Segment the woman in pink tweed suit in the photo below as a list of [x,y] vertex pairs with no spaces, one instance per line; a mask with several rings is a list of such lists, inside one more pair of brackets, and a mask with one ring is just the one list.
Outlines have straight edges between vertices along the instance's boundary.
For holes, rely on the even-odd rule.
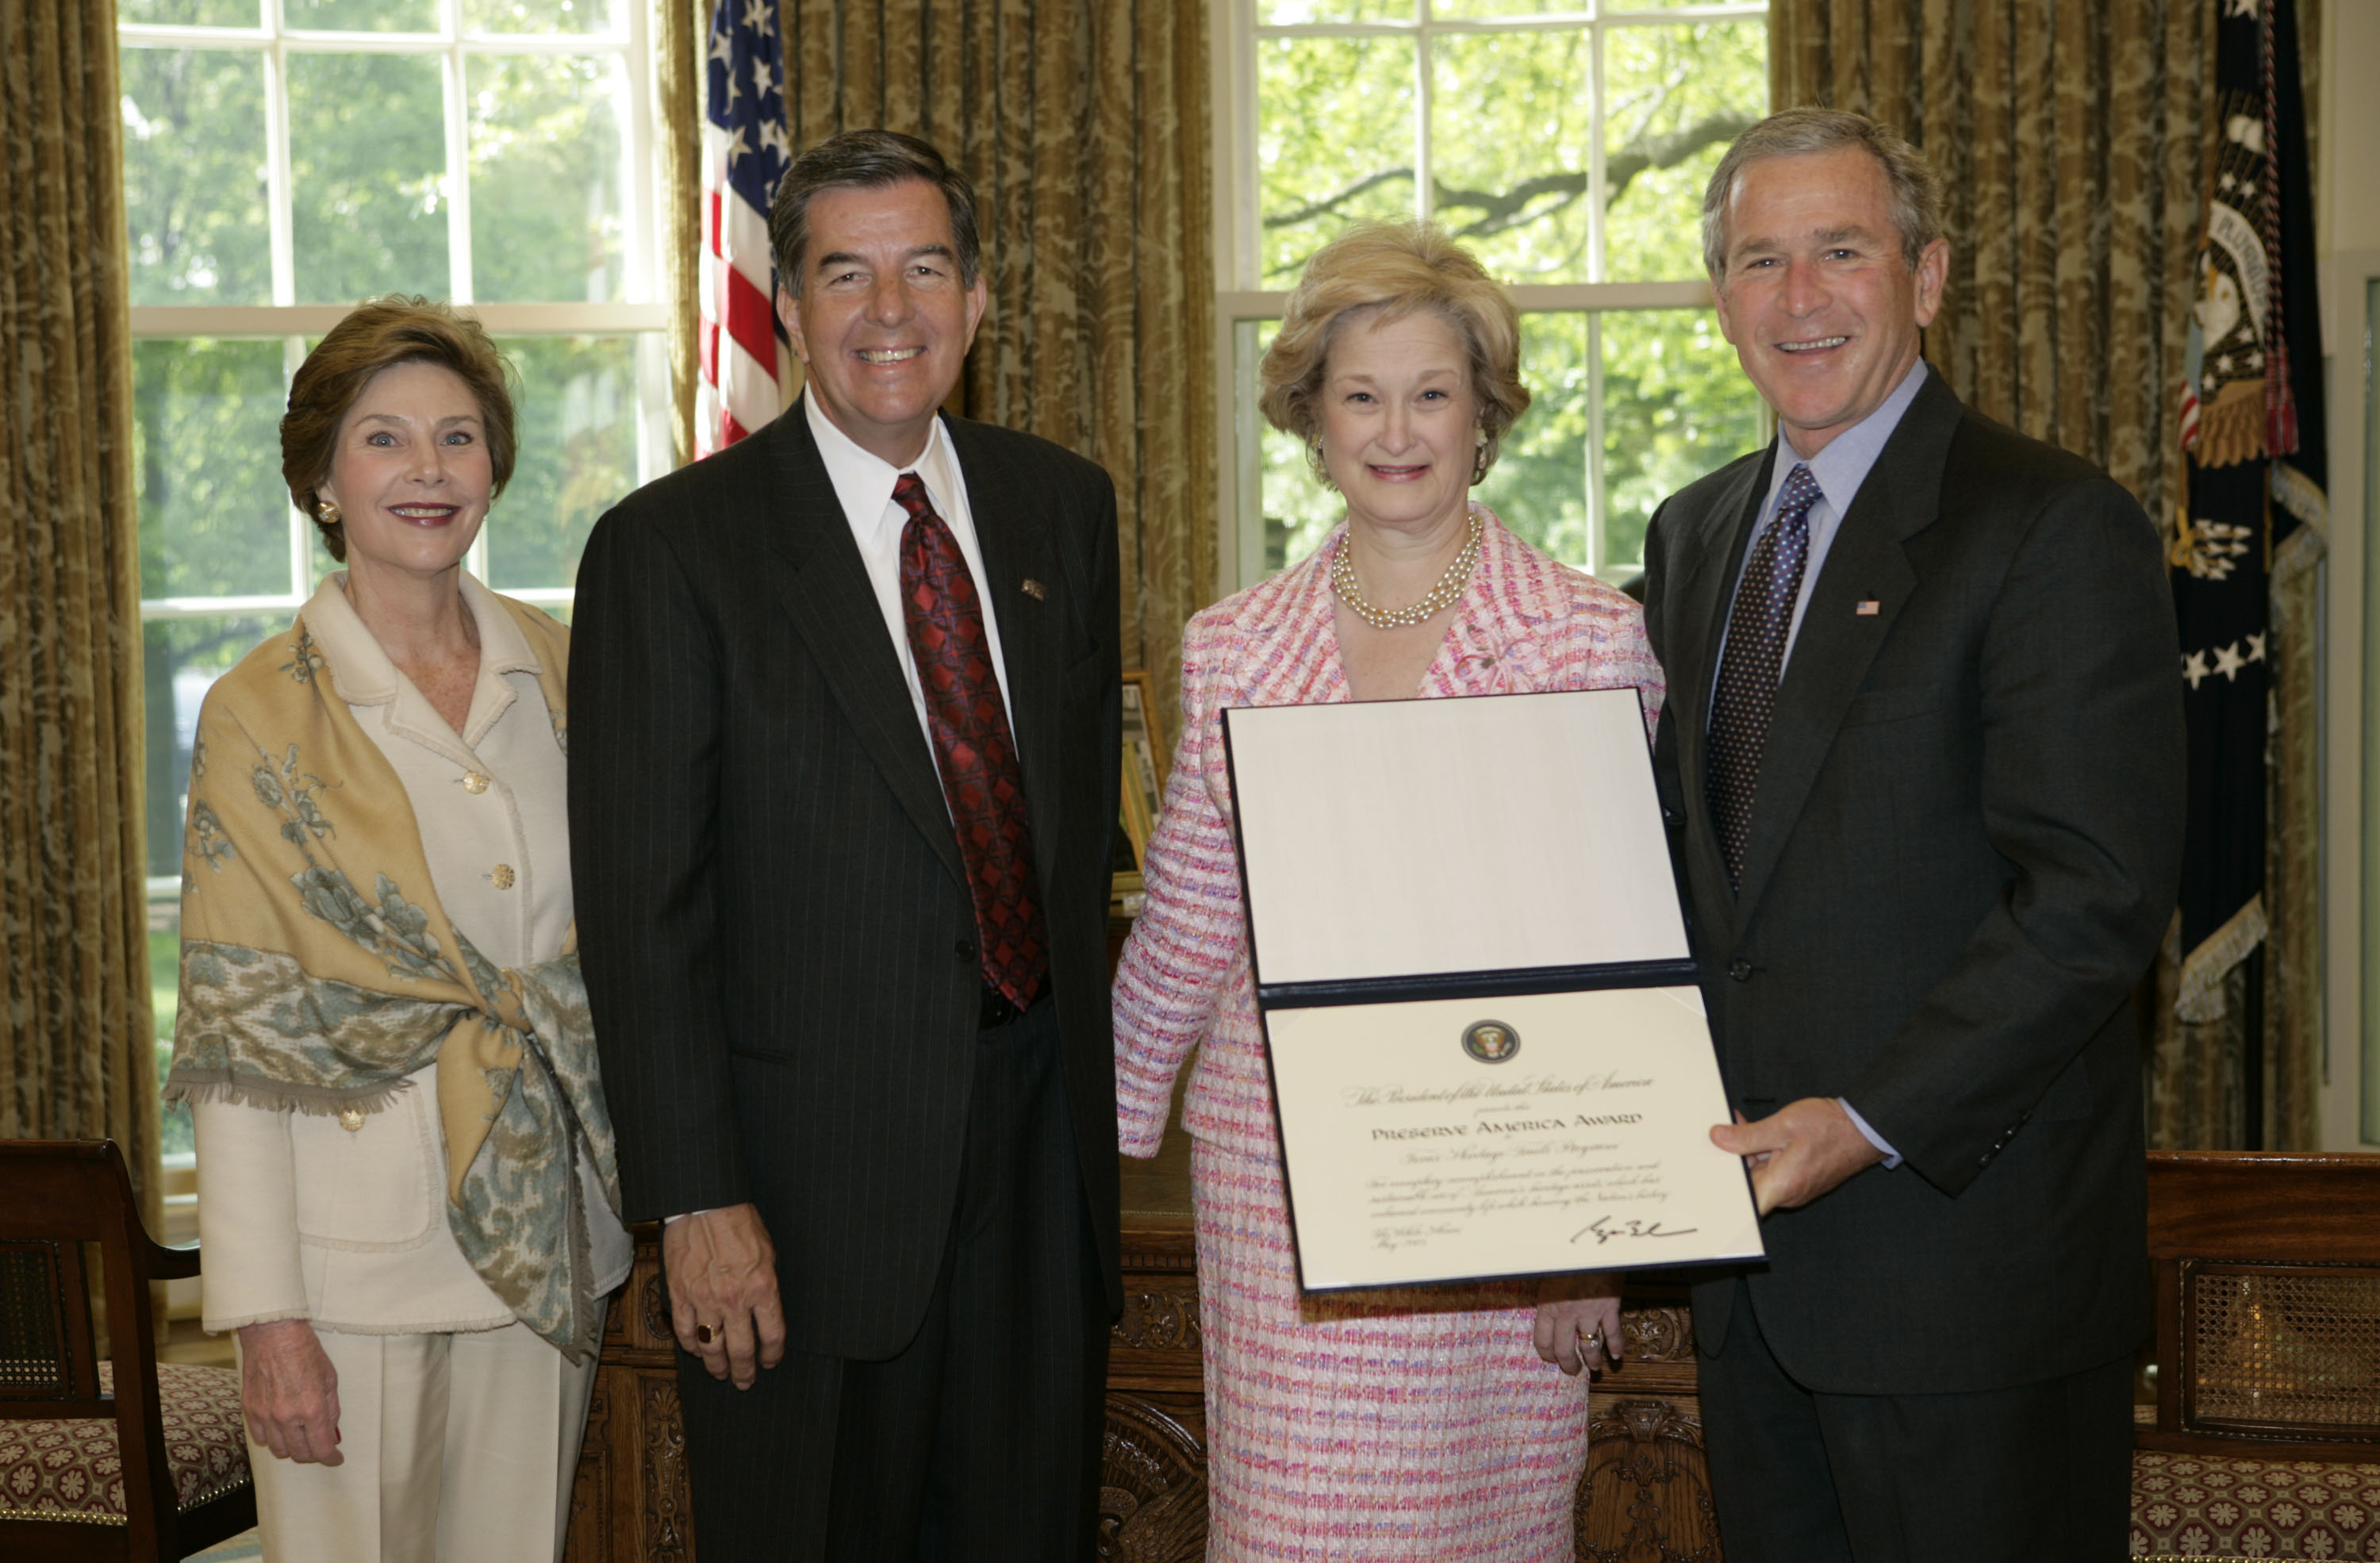
[[1348,518],[1310,559],[1195,616],[1184,632],[1182,736],[1163,811],[1144,864],[1148,898],[1122,959],[1114,996],[1121,1147],[1144,1157],[1158,1149],[1177,1071],[1198,1048],[1184,1118],[1191,1134],[1210,1450],[1209,1559],[1451,1559],[1541,1563],[1572,1558],[1571,1502],[1585,1460],[1586,1384],[1619,1328],[1614,1282],[1520,1282],[1300,1296],[1235,866],[1219,711],[1230,707],[1634,686],[1651,727],[1663,685],[1633,601],[1528,546],[1467,497],[1529,396],[1518,379],[1516,318],[1508,297],[1464,252],[1427,224],[1355,229],[1312,258],[1263,368],[1266,417],[1305,440],[1318,474],[1345,494]]

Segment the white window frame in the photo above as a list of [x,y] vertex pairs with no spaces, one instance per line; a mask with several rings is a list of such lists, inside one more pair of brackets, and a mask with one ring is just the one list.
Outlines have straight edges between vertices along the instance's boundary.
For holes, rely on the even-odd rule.
[[[297,54],[397,54],[440,60],[447,160],[442,194],[448,203],[450,301],[469,310],[494,337],[645,334],[656,342],[670,327],[668,305],[658,297],[663,276],[657,208],[657,155],[648,6],[636,0],[621,4],[617,26],[570,34],[471,31],[462,27],[462,0],[433,0],[439,26],[434,32],[358,32],[294,29],[287,24],[282,0],[258,0],[258,25],[247,28],[119,22],[120,49],[185,49],[263,55],[272,304],[135,306],[128,310],[133,338],[281,339],[288,371],[294,372],[308,337],[318,337],[350,311],[351,305],[297,303],[286,60]],[[624,238],[622,302],[476,302],[473,297],[467,106],[468,67],[472,58],[508,55],[613,55],[621,59],[628,86],[621,139]],[[242,613],[294,614],[306,601],[318,540],[310,520],[289,508],[290,590],[273,593],[216,597],[143,597],[141,622]],[[638,373],[638,472],[657,476],[670,465],[670,389],[665,370],[658,377]],[[506,588],[508,594],[540,606],[568,606],[571,588]],[[488,535],[483,528],[466,563],[485,577]],[[148,880],[151,899],[176,894],[179,879],[168,875]]]
[[[461,0],[433,0],[440,30],[415,33],[305,30],[286,26],[282,0],[259,0],[259,22],[253,29],[119,23],[120,46],[257,54],[264,56],[267,195],[273,302],[268,305],[133,306],[129,314],[134,338],[284,338],[296,363],[305,337],[320,335],[348,312],[349,305],[297,303],[286,64],[293,54],[395,54],[440,60],[447,155],[443,194],[448,204],[450,302],[469,309],[492,336],[665,333],[669,309],[656,296],[662,272],[656,205],[656,157],[648,6],[632,0],[619,6],[622,25],[595,32],[551,34],[469,31],[461,27]],[[478,303],[473,297],[467,113],[468,63],[476,56],[606,55],[621,57],[629,89],[622,136],[624,302]],[[142,621],[234,612],[295,611],[303,604],[314,529],[291,509],[292,589],[285,593],[218,598],[143,598]],[[665,466],[667,445],[650,449],[666,432],[667,387],[662,386],[660,408],[640,408],[638,470],[656,475]],[[508,589],[508,594],[542,605],[567,605],[570,588]],[[487,538],[483,530],[467,563],[485,575]]]
[[2380,248],[2338,251],[2324,259],[2320,289],[2328,421],[2328,528],[2321,623],[2316,631],[2324,688],[2322,903],[2324,921],[2325,1048],[2320,1145],[2334,1152],[2380,1149],[2380,975],[2373,968],[2373,952],[2380,944],[2380,553],[2375,553],[2373,527],[2380,514]]
[[[1603,124],[1605,42],[1611,30],[1713,20],[1767,19],[1767,0],[1738,0],[1646,10],[1590,0],[1566,10],[1516,18],[1439,18],[1432,0],[1419,0],[1415,21],[1257,27],[1256,0],[1210,0],[1210,69],[1214,182],[1215,329],[1218,482],[1218,598],[1262,579],[1267,572],[1257,454],[1262,431],[1251,360],[1244,369],[1238,348],[1241,330],[1281,316],[1289,292],[1249,285],[1260,273],[1259,197],[1255,174],[1257,115],[1256,48],[1259,37],[1413,37],[1416,40],[1415,185],[1425,215],[1433,197],[1429,129],[1433,39],[1441,32],[1589,31],[1596,110],[1589,143],[1589,189],[1601,189],[1605,173]],[[1706,279],[1615,283],[1603,280],[1605,216],[1601,200],[1588,203],[1590,281],[1581,284],[1513,285],[1510,290],[1519,312],[1588,311],[1590,361],[1600,362],[1600,314],[1622,310],[1711,307]],[[1605,517],[1599,463],[1588,463],[1591,567],[1603,568]],[[1589,400],[1589,449],[1600,450],[1604,434],[1602,397]]]

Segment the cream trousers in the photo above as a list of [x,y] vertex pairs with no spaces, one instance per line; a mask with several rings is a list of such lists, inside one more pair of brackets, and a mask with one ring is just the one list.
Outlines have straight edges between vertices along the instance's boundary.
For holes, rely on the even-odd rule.
[[485,1332],[408,1335],[317,1334],[337,1374],[343,1465],[295,1464],[249,1441],[264,1563],[555,1563],[561,1555],[595,1367],[593,1358],[574,1368],[555,1347],[518,1323]]

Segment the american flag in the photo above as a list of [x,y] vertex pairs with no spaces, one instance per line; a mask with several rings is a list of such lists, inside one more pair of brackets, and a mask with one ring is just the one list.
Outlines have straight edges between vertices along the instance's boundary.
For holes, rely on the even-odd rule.
[[702,132],[704,233],[698,283],[701,363],[696,422],[697,456],[708,455],[733,443],[773,418],[782,406],[781,374],[785,364],[772,308],[772,277],[767,216],[775,188],[792,155],[784,127],[783,57],[776,0],[719,0],[709,36],[706,118]]

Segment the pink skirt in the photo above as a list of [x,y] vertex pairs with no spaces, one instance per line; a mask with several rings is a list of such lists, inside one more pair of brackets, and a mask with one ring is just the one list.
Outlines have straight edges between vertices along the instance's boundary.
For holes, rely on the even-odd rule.
[[1279,1162],[1247,1157],[1196,1140],[1193,1169],[1210,1457],[1209,1563],[1263,1559],[1462,1560],[1465,1563],[1568,1563],[1572,1557],[1572,1505],[1586,1455],[1587,1384],[1542,1362],[1533,1348],[1534,1281],[1300,1296]]

